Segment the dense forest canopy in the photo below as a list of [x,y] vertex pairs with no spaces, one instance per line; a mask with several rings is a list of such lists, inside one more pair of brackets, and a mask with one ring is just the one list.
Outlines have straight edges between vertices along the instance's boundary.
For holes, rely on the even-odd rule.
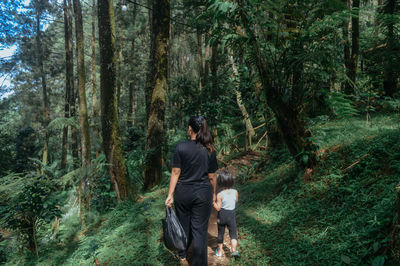
[[[170,174],[170,159],[176,143],[187,138],[188,118],[199,114],[206,118],[212,133],[220,167],[232,168],[238,170],[236,179],[247,198],[242,207],[252,209],[252,203],[264,203],[256,212],[258,218],[238,221],[247,235],[258,235],[254,229],[260,218],[264,234],[280,231],[308,238],[295,224],[302,220],[288,220],[289,227],[266,228],[280,199],[296,206],[298,198],[308,202],[303,211],[310,210],[309,217],[320,217],[326,208],[342,204],[344,218],[353,205],[346,201],[356,197],[367,210],[360,217],[376,220],[367,231],[358,231],[359,247],[350,240],[340,247],[340,234],[348,235],[349,226],[337,235],[329,235],[338,216],[321,220],[326,229],[321,235],[333,249],[331,257],[294,257],[289,254],[308,245],[299,243],[281,248],[256,239],[257,249],[244,240],[244,245],[258,254],[254,258],[243,256],[244,264],[296,264],[300,261],[310,264],[324,265],[337,263],[382,265],[386,262],[396,264],[400,259],[400,241],[397,218],[396,187],[400,173],[400,154],[398,125],[400,86],[400,1],[396,0],[262,0],[16,0],[12,1],[0,0],[0,163],[0,263],[23,264],[28,261],[45,265],[46,250],[55,250],[58,244],[69,250],[68,242],[98,250],[97,238],[81,245],[72,240],[78,231],[88,237],[106,220],[124,216],[120,213],[152,209],[154,217],[162,217],[156,210],[161,204],[156,197],[164,197]],[[150,224],[144,233],[151,248],[159,228]],[[162,247],[157,260],[146,264],[168,264],[168,252]],[[150,217],[129,220],[133,229],[142,227]],[[82,263],[65,255],[55,255],[59,262]],[[83,263],[91,263],[99,256],[88,250]],[[25,254],[26,261],[17,261],[16,251]],[[314,215],[310,207],[315,199],[318,203]],[[281,213],[293,214],[285,204]],[[238,157],[247,162],[240,165]],[[272,194],[262,196],[263,190]],[[142,261],[136,257],[129,262]]]

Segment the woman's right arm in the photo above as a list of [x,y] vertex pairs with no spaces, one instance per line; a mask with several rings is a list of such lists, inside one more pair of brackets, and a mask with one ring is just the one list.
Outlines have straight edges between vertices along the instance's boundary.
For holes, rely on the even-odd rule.
[[165,202],[165,206],[166,205],[169,207],[171,207],[173,202],[173,196],[177,182],[179,178],[181,171],[181,169],[179,168],[172,168],[170,182],[169,187],[168,196]]

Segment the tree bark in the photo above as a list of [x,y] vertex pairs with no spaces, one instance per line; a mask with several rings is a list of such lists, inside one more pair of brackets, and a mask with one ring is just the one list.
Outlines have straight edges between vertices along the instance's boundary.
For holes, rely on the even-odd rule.
[[203,82],[203,86],[207,86],[208,82],[209,71],[210,67],[209,59],[210,53],[210,45],[208,44],[209,40],[209,33],[206,33],[205,36],[205,45],[204,64],[204,73]]
[[[135,59],[135,46],[136,36],[134,36],[132,40],[131,49],[131,56],[130,54],[132,70],[131,71],[132,75],[131,80],[129,86],[129,96],[128,121],[133,127],[136,123],[136,119],[135,114],[136,116],[137,102],[137,92],[135,88],[136,75],[134,67]],[[134,7],[132,17],[133,23],[132,27],[135,28],[137,9],[137,5],[134,5]]]
[[[153,89],[155,82],[156,71],[155,60],[155,41],[156,41],[153,37],[154,33],[152,32],[154,31],[153,24],[153,11],[152,9],[148,9],[149,26],[150,40],[149,58],[148,65],[146,80],[145,91],[145,97],[146,117],[146,121],[150,120],[149,119],[151,102]],[[148,6],[153,6],[153,1],[156,1],[154,0],[148,0]]]
[[73,0],[74,13],[75,17],[76,42],[77,46],[78,87],[79,99],[79,111],[81,134],[81,146],[82,166],[86,166],[90,165],[91,161],[91,147],[89,126],[88,119],[85,84],[85,77],[86,79],[84,56],[84,40],[83,29],[82,12],[81,7],[80,0]]
[[[386,96],[393,97],[393,95],[397,90],[397,84],[396,79],[397,79],[395,71],[395,67],[398,63],[396,59],[397,58],[392,55],[397,53],[397,51],[394,51],[395,41],[395,34],[394,30],[395,30],[394,23],[395,23],[393,19],[389,19],[386,25],[386,44],[387,42],[386,51],[387,49],[386,56],[386,60],[384,60],[384,78],[383,85]],[[396,1],[394,0],[387,0],[383,9],[386,16],[387,15],[395,15]]]
[[103,0],[98,2],[98,17],[99,37],[100,59],[100,78],[101,110],[102,135],[103,141],[103,147],[109,166],[109,170],[112,184],[118,201],[133,199],[135,195],[135,191],[130,182],[127,172],[123,154],[119,131],[116,88],[116,71],[115,38],[113,0]]
[[359,49],[360,28],[359,27],[359,14],[360,0],[353,0],[352,5],[351,32],[352,38],[351,55],[349,60],[349,64],[347,68],[347,75],[350,81],[346,84],[345,92],[347,95],[351,95],[355,93],[355,86],[357,70],[358,65]]
[[118,56],[117,63],[117,105],[118,113],[120,113],[121,92],[123,81],[122,71],[123,55],[123,45],[124,47],[123,33],[124,27],[125,27],[123,19],[123,15],[120,9],[117,9],[117,27],[118,35],[117,33],[118,39],[118,47],[117,51]]
[[155,82],[152,92],[152,96],[146,138],[146,146],[148,153],[147,163],[144,175],[144,185],[145,189],[149,189],[160,183],[162,176],[162,159],[163,127],[165,112],[166,95],[167,87],[168,65],[169,34],[170,14],[170,0],[154,0],[153,4],[152,29],[153,27],[152,43],[154,43],[154,58],[155,60],[154,64],[156,68],[156,74],[154,78]]
[[[251,52],[256,60],[256,64],[260,79],[267,98],[267,103],[275,114],[278,126],[282,134],[289,151],[299,165],[305,168],[311,168],[315,166],[317,162],[317,157],[313,149],[313,145],[311,139],[311,132],[305,128],[305,123],[300,117],[300,113],[301,107],[297,101],[302,98],[301,95],[296,96],[294,101],[284,101],[284,96],[282,92],[272,80],[268,63],[264,59],[255,34],[252,28],[250,28],[246,13],[242,11],[241,16],[244,28],[250,39],[249,43]],[[302,92],[301,88],[295,88],[298,92]]]
[[203,62],[202,43],[202,34],[201,34],[198,29],[196,33],[197,37],[197,50],[199,58],[199,92],[201,93],[203,85],[204,75],[204,66]]
[[[98,122],[99,111],[97,93],[97,88],[96,67],[96,63],[95,42],[95,32],[96,2],[97,1],[93,0],[92,3],[92,20],[91,49],[92,50],[91,57],[91,61],[92,83],[92,108],[93,132],[96,139],[97,140],[100,138]],[[96,157],[98,156],[98,152],[99,152],[96,147]]]
[[232,68],[234,76],[235,82],[235,89],[236,99],[238,106],[240,109],[245,122],[246,130],[246,135],[248,136],[249,140],[249,145],[251,148],[252,142],[252,138],[255,134],[255,132],[249,115],[245,106],[242,101],[242,98],[241,93],[239,89],[240,79],[239,73],[232,55],[229,58]]
[[218,86],[218,77],[217,72],[218,68],[217,61],[218,49],[218,45],[216,41],[212,46],[211,62],[210,69],[211,67],[212,84],[213,90],[212,88],[213,93],[215,91],[216,93]]
[[[63,6],[64,10],[64,24],[65,42],[66,74],[65,97],[65,101],[64,114],[65,118],[70,118],[70,110],[71,92],[74,88],[73,73],[73,53],[72,30],[72,15],[71,4],[70,0],[64,0]],[[61,165],[61,169],[65,169],[67,156],[68,136],[68,127],[66,126],[63,130],[63,134],[62,141],[63,139],[62,150]]]
[[43,105],[43,123],[45,138],[43,150],[42,163],[43,165],[47,165],[48,159],[48,152],[49,134],[47,128],[50,121],[50,106],[47,88],[46,79],[46,75],[44,70],[43,55],[41,38],[40,19],[41,14],[41,10],[39,6],[35,6],[36,18],[36,54],[37,68],[39,71],[39,76],[41,80],[42,89]]

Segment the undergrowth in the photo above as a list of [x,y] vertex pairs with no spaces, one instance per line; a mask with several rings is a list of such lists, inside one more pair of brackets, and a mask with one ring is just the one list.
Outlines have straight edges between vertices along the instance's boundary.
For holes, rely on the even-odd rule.
[[365,122],[357,120],[329,122],[323,125],[317,125],[314,129],[321,142],[321,160],[310,181],[305,183],[293,164],[287,162],[277,166],[273,161],[264,169],[262,182],[252,183],[239,187],[241,201],[238,217],[240,241],[243,256],[241,260],[243,264],[298,265],[368,265],[398,264],[391,256],[389,245],[390,237],[389,231],[394,218],[396,203],[395,185],[399,183],[400,169],[400,133],[394,118],[382,117],[371,127],[366,127]]
[[[319,166],[306,181],[291,159],[287,150],[268,151],[256,162],[246,169],[242,167],[236,187],[239,191],[238,222],[240,259],[230,261],[234,265],[384,265],[397,265],[390,248],[390,228],[395,219],[396,203],[395,186],[399,183],[400,169],[400,134],[395,117],[375,117],[371,127],[359,119],[344,121],[323,121],[312,126],[314,140],[319,147],[320,157]],[[0,243],[0,262],[7,260],[6,265],[94,265],[97,260],[102,265],[178,265],[176,258],[162,245],[161,220],[164,216],[164,204],[167,182],[163,185],[143,195],[137,203],[123,203],[103,213],[91,211],[87,226],[80,226],[77,207],[72,191],[61,210],[63,214],[57,231],[49,224],[41,228],[39,239],[39,259],[26,253],[18,253],[16,241],[12,239]]]

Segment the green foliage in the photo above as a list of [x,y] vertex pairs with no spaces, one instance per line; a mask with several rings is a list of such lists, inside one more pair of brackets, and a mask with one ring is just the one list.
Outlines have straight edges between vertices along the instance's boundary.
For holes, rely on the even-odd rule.
[[80,174],[81,177],[86,175],[86,180],[88,189],[86,197],[90,197],[90,205],[92,209],[102,213],[107,211],[111,208],[116,205],[116,196],[112,186],[108,170],[106,158],[104,154],[102,154],[92,161],[92,165],[86,168],[84,172]]
[[56,217],[60,216],[60,211],[57,207],[57,202],[52,195],[55,189],[55,186],[51,179],[43,175],[29,174],[25,175],[19,174],[11,174],[0,179],[1,184],[0,191],[1,198],[0,199],[0,218],[1,227],[12,230],[18,233],[22,245],[28,242],[28,247],[33,251],[37,251],[36,232],[43,222],[49,222]]
[[35,157],[37,146],[37,137],[33,128],[31,127],[24,127],[19,131],[15,140],[16,152],[16,158],[14,168],[16,172],[32,171],[34,168],[34,163],[29,159]]
[[79,128],[79,122],[78,122],[76,117],[68,117],[70,118],[63,117],[59,117],[54,119],[49,123],[49,124],[47,128],[49,130],[61,130],[65,127],[68,127]]
[[[327,122],[323,124],[326,134],[322,142],[323,152],[319,167],[313,174],[310,181],[306,183],[296,174],[296,169],[289,161],[281,160],[279,156],[271,156],[263,171],[257,174],[261,182],[250,182],[238,188],[241,201],[238,215],[239,241],[242,252],[241,264],[271,264],[300,265],[304,264],[329,265],[334,264],[371,265],[396,264],[385,251],[389,248],[390,228],[396,208],[396,193],[394,189],[398,182],[399,168],[397,163],[400,150],[400,135],[397,128],[392,126],[394,117],[381,117],[375,119],[376,126],[366,127],[363,120],[354,120],[347,123]],[[315,135],[321,135],[320,128]]]
[[356,115],[358,112],[356,108],[354,106],[352,101],[344,94],[340,92],[332,92],[330,97],[329,100],[329,105],[333,113],[334,117],[341,119],[342,118],[348,118],[348,117]]

